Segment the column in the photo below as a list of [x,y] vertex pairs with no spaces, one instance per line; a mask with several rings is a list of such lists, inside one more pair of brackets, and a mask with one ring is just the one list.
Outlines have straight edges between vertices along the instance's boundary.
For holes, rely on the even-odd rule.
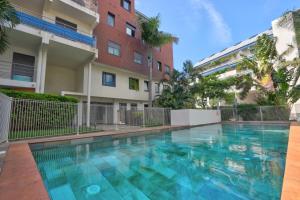
[[119,124],[119,118],[118,114],[119,108],[119,102],[114,102],[113,109],[113,123],[115,124]]
[[91,83],[92,85],[91,81],[92,83],[91,78],[92,65],[90,62],[88,65],[88,76],[87,83],[88,81],[87,88],[88,86],[87,91],[87,127],[90,127],[90,112],[91,96]]
[[45,81],[46,74],[47,56],[48,50],[47,45],[43,44],[42,44],[39,49],[38,58],[37,66],[36,79],[36,85],[35,92],[40,93],[44,93]]

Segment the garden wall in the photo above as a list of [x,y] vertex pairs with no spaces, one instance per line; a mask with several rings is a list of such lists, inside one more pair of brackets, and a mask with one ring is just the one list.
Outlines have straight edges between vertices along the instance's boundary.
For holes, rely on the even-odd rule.
[[220,123],[221,121],[221,115],[219,110],[206,110],[192,109],[189,109],[185,110],[172,110],[171,113],[171,125],[176,126],[193,126],[209,124],[216,123]]

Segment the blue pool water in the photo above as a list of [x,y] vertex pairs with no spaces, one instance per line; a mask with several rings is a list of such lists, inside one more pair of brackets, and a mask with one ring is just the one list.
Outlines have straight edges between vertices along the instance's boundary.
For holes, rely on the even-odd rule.
[[285,125],[229,125],[215,125],[176,131],[171,131],[153,134],[121,137],[104,137],[70,142],[34,145],[31,148],[46,187],[50,196],[54,200],[113,200],[150,199],[154,200],[177,199],[182,199],[186,200],[195,199],[229,200],[234,199],[280,199],[281,190],[284,171],[289,127]]

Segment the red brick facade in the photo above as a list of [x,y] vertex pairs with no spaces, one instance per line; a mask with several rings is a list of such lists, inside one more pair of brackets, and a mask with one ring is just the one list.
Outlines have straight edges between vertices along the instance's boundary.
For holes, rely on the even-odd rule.
[[[100,17],[100,22],[96,28],[94,33],[97,38],[97,46],[99,50],[98,62],[103,64],[128,70],[134,72],[146,75],[148,74],[146,46],[143,43],[141,39],[141,33],[139,30],[136,13],[134,8],[135,2],[134,0],[130,0],[131,6],[130,12],[125,9],[121,6],[121,0],[98,0],[98,4]],[[165,69],[166,65],[170,67],[171,71],[173,70],[173,44],[169,44],[162,47],[161,50],[154,49],[154,60],[153,75],[155,79],[159,80],[164,77]],[[121,47],[121,55],[119,56],[110,55],[108,52],[108,42],[110,41],[119,44]],[[126,23],[130,23],[132,25],[136,27],[136,33],[134,38],[126,34]],[[112,27],[107,24],[108,12],[109,12],[115,15],[115,25],[116,26]],[[143,55],[143,64],[136,64],[134,61],[134,52],[137,52]],[[158,70],[156,64],[159,60],[162,64],[162,73]]]

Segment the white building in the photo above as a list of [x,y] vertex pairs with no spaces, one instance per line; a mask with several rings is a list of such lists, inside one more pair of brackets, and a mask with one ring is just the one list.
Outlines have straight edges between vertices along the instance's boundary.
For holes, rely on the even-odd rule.
[[[291,51],[289,51],[285,58],[288,62],[295,58],[299,58],[299,54],[300,38],[297,38],[297,34],[299,34],[299,29],[298,31],[296,25],[300,24],[299,17],[300,11],[299,11],[290,12],[282,17],[272,21],[272,25],[271,29],[253,36],[245,40],[223,50],[208,57],[203,59],[194,65],[195,69],[199,71],[203,76],[207,76],[221,71],[226,70],[223,74],[220,75],[220,78],[225,78],[238,75],[236,68],[239,63],[242,60],[243,56],[251,57],[253,55],[251,49],[254,47],[259,36],[265,34],[271,37],[273,37],[277,39],[276,48],[279,55],[286,51],[289,47],[293,47]],[[255,103],[255,88],[253,88],[246,99],[242,101],[240,100],[238,101],[245,103]]]

